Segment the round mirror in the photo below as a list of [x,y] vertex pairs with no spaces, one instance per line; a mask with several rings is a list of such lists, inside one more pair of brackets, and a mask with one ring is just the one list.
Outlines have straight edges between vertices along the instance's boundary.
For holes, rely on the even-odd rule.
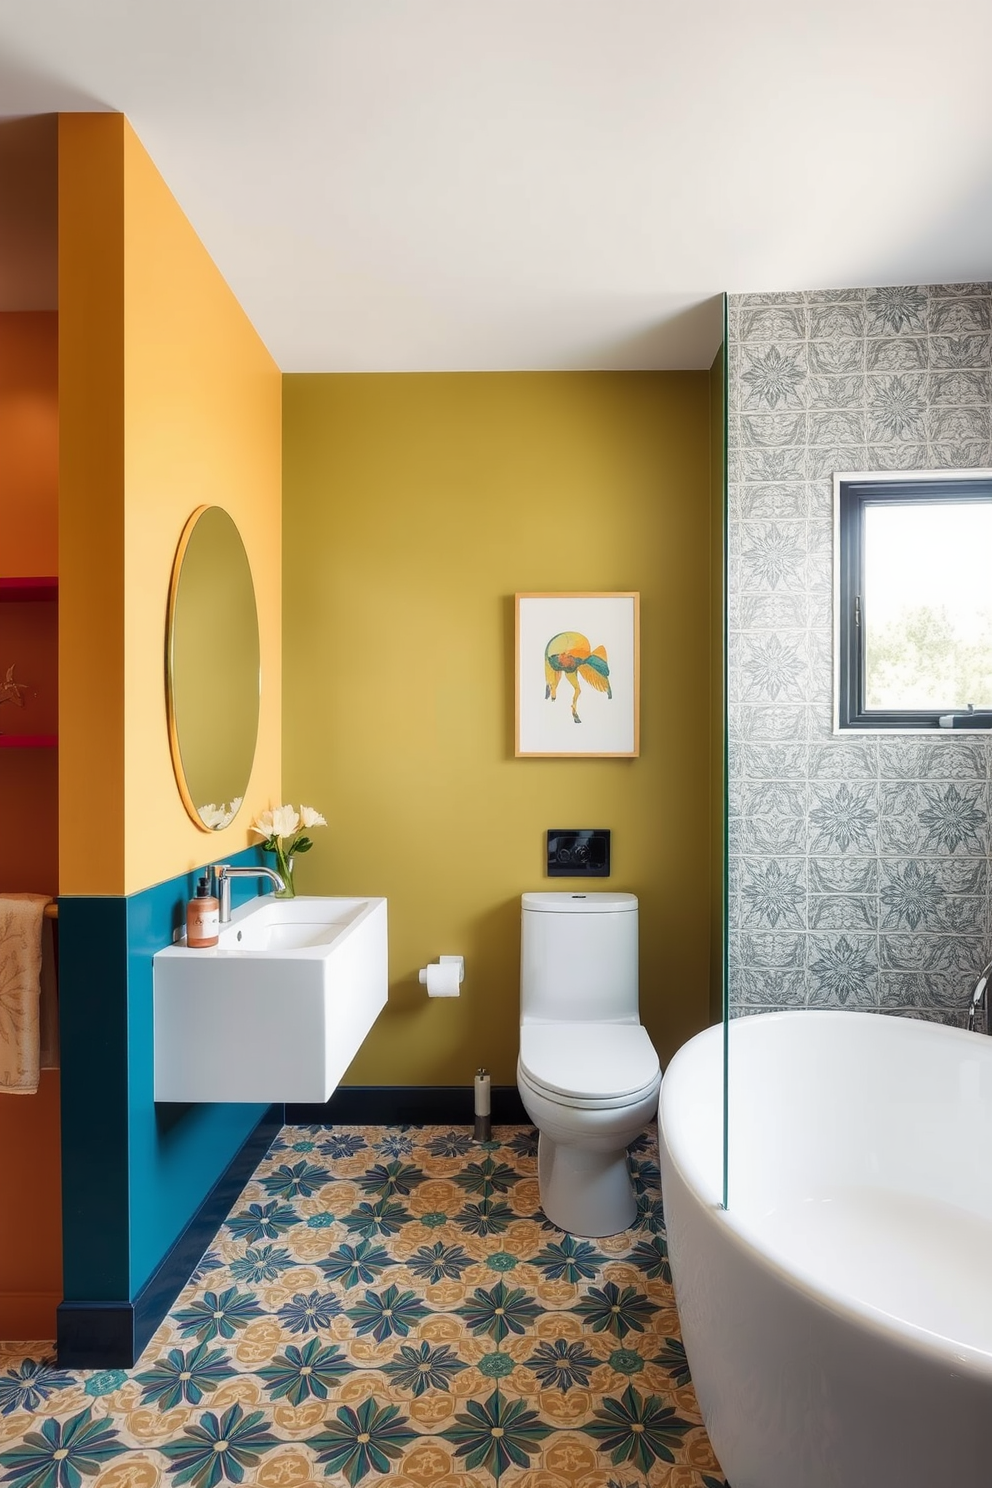
[[186,523],[174,561],[169,598],[166,657],[167,704],[172,760],[180,793],[190,817],[203,830],[219,830],[230,824],[240,807],[250,777],[257,735],[260,687],[258,622],[251,570],[242,539],[230,515],[219,506],[199,507]]

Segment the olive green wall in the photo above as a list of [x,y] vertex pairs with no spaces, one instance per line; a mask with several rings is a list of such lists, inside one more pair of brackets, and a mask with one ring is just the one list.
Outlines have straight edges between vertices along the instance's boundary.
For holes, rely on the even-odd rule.
[[725,338],[710,369],[710,566],[711,578],[710,655],[710,763],[711,767],[710,944],[710,1020],[715,1022],[723,1018],[725,997],[727,812],[726,705],[726,465],[727,455],[726,396],[727,366]]
[[[329,820],[297,873],[300,891],[388,897],[391,999],[349,1072],[345,1084],[465,1084],[484,1062],[498,1084],[513,1082],[517,1049],[520,893],[577,885],[544,877],[545,830],[550,827],[595,826],[613,829],[614,876],[598,884],[641,897],[641,1014],[663,1058],[709,1021],[710,899],[710,393],[707,373],[523,373],[519,374],[294,375],[284,378],[284,799],[315,805]],[[513,759],[513,593],[590,589],[641,592],[641,756],[638,760]],[[467,970],[460,1000],[427,1000],[417,969],[444,953],[463,953]]]

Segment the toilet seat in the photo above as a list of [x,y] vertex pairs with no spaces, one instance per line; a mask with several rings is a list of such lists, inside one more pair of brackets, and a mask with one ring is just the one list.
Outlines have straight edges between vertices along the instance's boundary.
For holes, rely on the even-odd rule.
[[557,1104],[590,1109],[617,1108],[635,1104],[653,1091],[660,1078],[659,1058],[642,1024],[567,1023],[534,1023],[521,1024],[518,1072],[537,1093]]

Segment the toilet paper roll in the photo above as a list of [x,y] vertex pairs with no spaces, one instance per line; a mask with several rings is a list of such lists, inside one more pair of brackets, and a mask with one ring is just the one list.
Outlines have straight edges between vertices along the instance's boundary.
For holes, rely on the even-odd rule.
[[420,981],[426,984],[429,997],[454,997],[459,995],[462,972],[461,958],[444,959],[440,964],[432,963],[420,972]]

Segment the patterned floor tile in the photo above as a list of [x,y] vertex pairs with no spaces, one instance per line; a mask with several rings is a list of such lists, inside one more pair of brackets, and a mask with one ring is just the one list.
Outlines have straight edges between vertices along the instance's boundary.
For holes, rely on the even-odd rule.
[[621,1235],[585,1241],[556,1230],[539,1209],[536,1135],[530,1127],[501,1127],[482,1145],[464,1127],[293,1126],[282,1129],[134,1370],[58,1371],[45,1345],[0,1348],[0,1483],[5,1488],[216,1488],[228,1482],[283,1488],[332,1483],[374,1488],[384,1476],[400,1488],[724,1488],[702,1424],[683,1353],[671,1285],[653,1130],[632,1145],[630,1163],[639,1209],[633,1228]]

